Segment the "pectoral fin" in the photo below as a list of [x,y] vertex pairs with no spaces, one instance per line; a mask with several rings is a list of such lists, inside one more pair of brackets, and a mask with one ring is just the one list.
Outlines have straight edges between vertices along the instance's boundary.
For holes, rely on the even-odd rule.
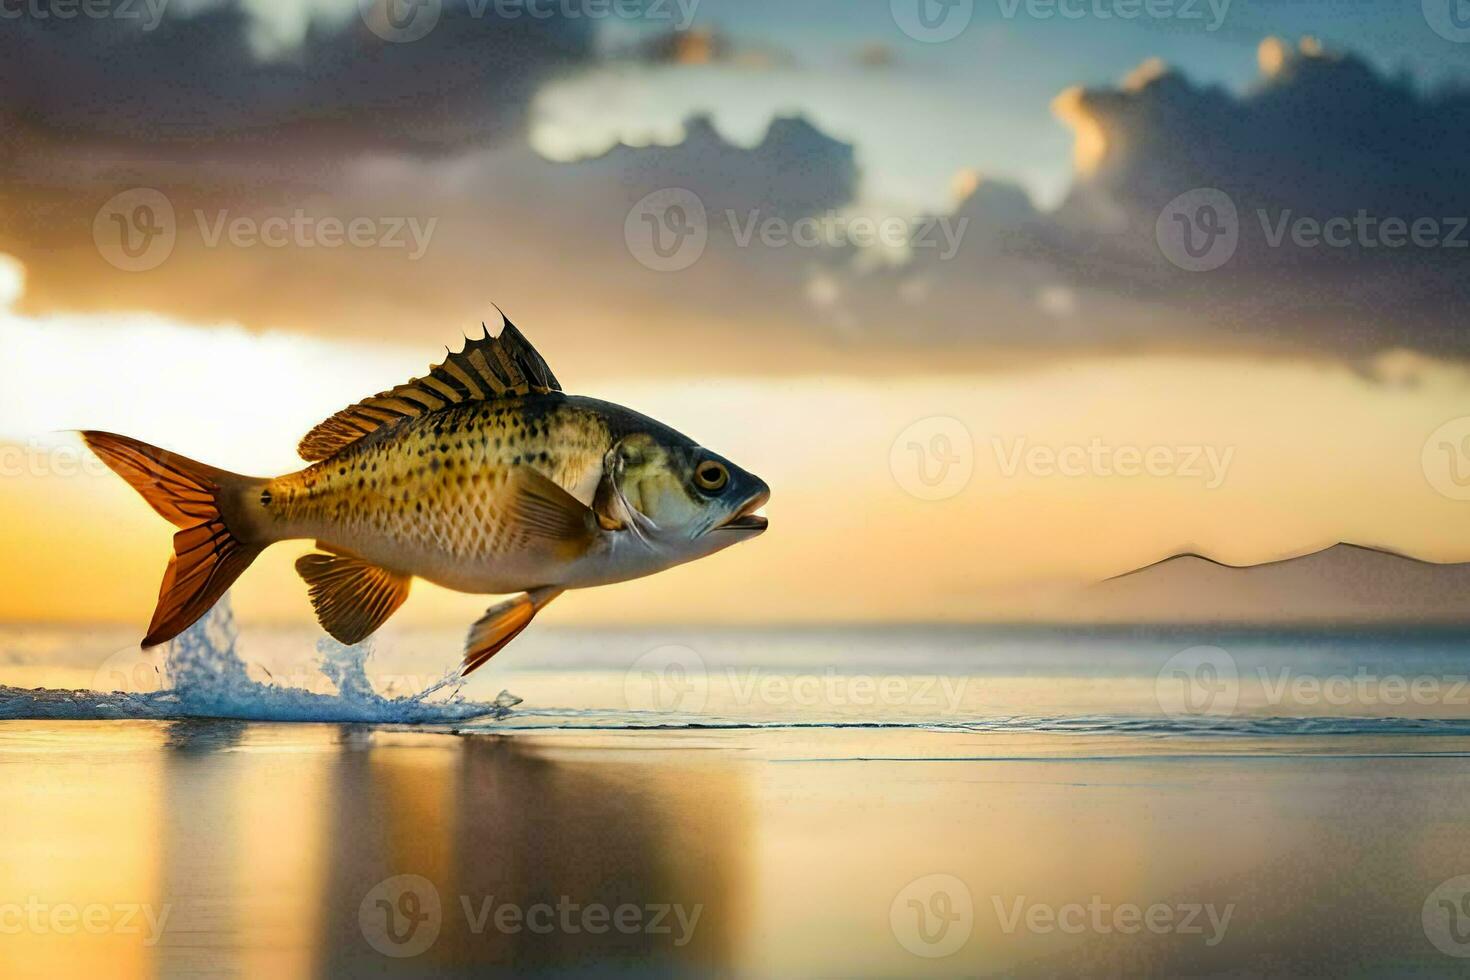
[[509,514],[512,525],[525,536],[542,540],[564,548],[570,557],[581,554],[591,543],[597,532],[597,520],[592,511],[560,486],[531,467],[521,466],[512,473],[507,490],[509,498]]
[[410,591],[411,577],[389,571],[356,558],[321,554],[309,554],[297,559],[296,568],[309,587],[309,596],[323,629],[343,644],[356,644],[374,633],[406,599]]
[[520,633],[541,609],[564,590],[554,587],[541,587],[512,597],[494,605],[471,627],[467,638],[461,676],[466,676],[487,661]]

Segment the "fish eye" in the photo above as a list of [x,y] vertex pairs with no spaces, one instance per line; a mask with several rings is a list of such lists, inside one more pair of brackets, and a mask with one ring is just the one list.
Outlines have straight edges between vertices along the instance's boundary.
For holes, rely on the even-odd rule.
[[729,483],[729,472],[724,465],[714,460],[707,460],[702,462],[696,467],[694,475],[697,486],[702,490],[709,492],[717,492],[721,490]]

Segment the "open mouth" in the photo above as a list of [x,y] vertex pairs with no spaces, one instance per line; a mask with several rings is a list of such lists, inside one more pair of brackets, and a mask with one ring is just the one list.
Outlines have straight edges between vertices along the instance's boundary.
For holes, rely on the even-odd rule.
[[762,531],[768,527],[768,520],[763,514],[757,513],[762,509],[769,498],[769,492],[763,492],[750,500],[733,516],[723,524],[719,525],[717,529],[723,530],[728,529]]

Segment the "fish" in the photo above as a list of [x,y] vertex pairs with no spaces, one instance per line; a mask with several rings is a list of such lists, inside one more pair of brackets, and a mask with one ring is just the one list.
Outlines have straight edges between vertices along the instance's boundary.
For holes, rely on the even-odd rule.
[[459,674],[465,677],[498,653],[562,592],[638,579],[712,554],[766,532],[769,486],[757,476],[663,423],[617,404],[565,392],[541,355],[508,318],[498,334],[471,339],[422,376],[353,404],[311,429],[297,447],[306,468],[270,478],[241,476],[116,433],[92,430],[79,433],[93,452],[178,530],[143,647],[165,643],[202,618],[265,548],[284,541],[313,540],[316,549],[295,562],[321,627],[349,646],[369,638],[406,601],[415,578],[464,593],[510,596],[490,606],[467,635]]

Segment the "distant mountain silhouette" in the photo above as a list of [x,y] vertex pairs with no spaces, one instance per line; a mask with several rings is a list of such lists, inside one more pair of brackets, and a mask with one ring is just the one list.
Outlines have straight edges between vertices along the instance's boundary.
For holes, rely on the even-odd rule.
[[1193,552],[1179,554],[1110,579],[1070,595],[1064,619],[1076,621],[1202,623],[1379,623],[1470,624],[1470,563],[1434,563],[1370,547],[1340,543],[1316,552],[1255,565],[1233,566]]

